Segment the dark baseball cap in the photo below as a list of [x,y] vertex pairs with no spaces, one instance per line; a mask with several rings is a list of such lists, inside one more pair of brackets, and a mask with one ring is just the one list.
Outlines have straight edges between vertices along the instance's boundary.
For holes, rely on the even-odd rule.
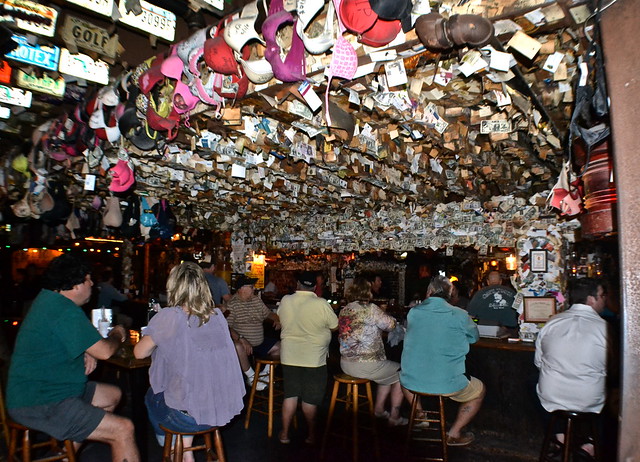
[[381,19],[388,20],[400,20],[405,33],[412,29],[411,18],[411,11],[414,4],[409,0],[369,0],[371,8]]
[[311,288],[315,287],[316,283],[316,276],[314,272],[307,271],[303,271],[298,277],[298,281],[302,286],[307,288]]
[[249,285],[253,286],[257,282],[258,278],[252,278],[245,275],[241,275],[236,281],[234,286],[236,290],[240,289],[241,287]]

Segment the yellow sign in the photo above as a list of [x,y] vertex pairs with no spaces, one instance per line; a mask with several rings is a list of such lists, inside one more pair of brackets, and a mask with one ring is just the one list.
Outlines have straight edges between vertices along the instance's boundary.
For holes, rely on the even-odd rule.
[[63,97],[66,87],[64,78],[60,76],[57,80],[50,77],[45,73],[42,78],[38,78],[37,76],[28,74],[18,69],[17,74],[17,82],[18,86],[34,91],[48,94],[59,97]]
[[258,279],[254,286],[256,289],[260,289],[264,288],[265,270],[265,256],[263,255],[254,254],[251,263],[250,271],[248,275],[249,277]]

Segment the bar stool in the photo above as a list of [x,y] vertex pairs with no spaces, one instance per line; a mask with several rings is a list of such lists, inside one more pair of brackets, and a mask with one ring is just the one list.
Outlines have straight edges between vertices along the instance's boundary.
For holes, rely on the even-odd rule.
[[[276,378],[275,373],[275,367],[281,363],[279,357],[273,356],[265,358],[255,358],[255,374],[251,389],[250,396],[245,419],[245,429],[249,428],[251,413],[256,412],[268,416],[268,437],[270,438],[273,433],[273,419],[274,411],[282,409],[279,402],[276,410],[275,398],[284,395],[283,391],[279,390],[275,390],[276,383],[281,382],[283,378]],[[256,394],[256,390],[258,382],[266,383],[268,386],[268,391],[267,396]],[[260,373],[267,364],[270,368],[268,378],[260,377]],[[267,405],[265,411],[265,402]]]
[[[76,462],[75,453],[75,449],[72,440],[64,440],[62,448],[54,437],[50,437],[47,441],[36,443],[31,442],[31,429],[10,420],[9,419],[8,424],[10,432],[10,438],[8,456],[8,461],[14,461],[18,453],[22,453],[22,462],[49,462],[65,460],[72,462]],[[56,453],[53,455],[36,459],[32,459],[32,451],[39,448],[48,448],[50,452]],[[20,447],[18,443],[19,439],[23,443]]]
[[[216,461],[225,462],[224,450],[220,433],[218,427],[212,427],[206,430],[195,432],[185,432],[173,431],[161,425],[159,426],[165,433],[165,441],[163,449],[163,462],[182,462],[183,453],[191,451],[206,450],[206,461],[211,462]],[[183,445],[183,436],[198,436],[202,435],[204,439],[204,444],[185,448]],[[172,461],[171,454],[172,444],[174,435],[177,439],[174,447],[174,455]],[[214,443],[212,443],[212,435]]]
[[[75,449],[72,440],[64,440],[62,448],[56,438],[50,437],[47,441],[36,443],[31,442],[31,429],[13,421],[7,416],[4,400],[4,394],[0,388],[0,417],[8,449],[8,456],[7,460],[12,462],[15,460],[18,453],[22,453],[22,462],[51,462],[66,459],[70,462],[76,462]],[[48,457],[37,459],[32,459],[32,451],[41,448],[47,448],[56,454]],[[18,444],[21,440],[21,446]]]
[[[373,400],[370,379],[357,378],[343,373],[334,375],[334,382],[328,415],[322,442],[320,458],[323,460],[332,419],[335,410],[336,402],[340,402],[345,403],[345,409],[347,413],[347,418],[351,417],[352,431],[352,445],[353,461],[357,462],[358,458],[358,414],[362,405],[367,405],[372,425],[371,429],[373,434],[376,452],[379,458],[378,451],[376,430],[375,425],[374,404]],[[338,396],[341,383],[346,385],[346,394]],[[360,392],[359,385],[364,385],[364,394]],[[360,398],[364,398],[366,401],[362,403],[358,402]]]
[[[439,443],[442,453],[442,457],[420,457],[423,460],[448,462],[448,450],[446,434],[446,426],[445,409],[444,405],[445,399],[444,395],[423,393],[409,390],[414,395],[411,406],[411,410],[408,428],[406,447],[407,456],[409,452],[409,447],[412,440],[433,443]],[[417,408],[417,404],[420,397],[437,398],[438,402],[438,410],[429,410],[423,409],[422,416],[418,416]],[[428,423],[420,428],[425,433],[430,433],[425,437],[417,437],[413,436],[416,425],[422,422]]]
[[574,425],[580,422],[587,422],[590,426],[593,440],[594,450],[594,460],[600,461],[600,444],[597,423],[598,414],[563,410],[553,411],[546,432],[539,460],[541,462],[546,462],[549,458],[550,446],[556,430],[556,424],[559,418],[566,420],[564,443],[559,443],[563,451],[562,462],[568,462],[573,459],[573,455],[580,446],[576,444],[574,432]]

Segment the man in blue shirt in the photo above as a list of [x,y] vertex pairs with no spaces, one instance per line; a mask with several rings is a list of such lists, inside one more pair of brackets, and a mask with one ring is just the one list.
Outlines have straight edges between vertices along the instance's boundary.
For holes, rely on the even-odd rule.
[[212,259],[211,255],[206,255],[204,259],[198,263],[205,273],[205,277],[209,285],[214,302],[216,306],[220,306],[231,298],[229,288],[225,280],[215,275],[215,263]]
[[410,310],[407,319],[407,328],[402,355],[400,379],[402,386],[411,391],[432,394],[440,394],[460,403],[457,416],[447,435],[447,444],[451,446],[462,446],[470,444],[474,439],[473,433],[461,431],[473,419],[480,409],[485,393],[484,384],[476,378],[465,376],[465,361],[470,345],[478,340],[479,336],[477,327],[467,312],[448,303],[453,287],[450,281],[444,276],[436,276],[429,284],[425,301]]

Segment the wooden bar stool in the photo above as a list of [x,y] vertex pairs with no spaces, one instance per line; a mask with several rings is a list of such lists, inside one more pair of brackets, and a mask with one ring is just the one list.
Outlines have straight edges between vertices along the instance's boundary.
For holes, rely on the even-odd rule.
[[[406,448],[406,453],[408,456],[410,445],[412,440],[430,443],[439,443],[442,453],[441,457],[419,457],[423,460],[448,462],[448,451],[446,429],[446,423],[444,403],[446,398],[442,395],[422,393],[410,390],[414,395],[411,406],[411,412],[409,421]],[[418,415],[417,404],[421,397],[437,398],[438,402],[438,410],[433,410],[423,409],[422,415]],[[413,434],[419,432],[427,435],[425,436],[417,436]]]
[[[21,462],[51,462],[65,459],[71,462],[76,462],[75,449],[72,440],[65,440],[61,448],[59,441],[54,438],[50,437],[47,441],[35,443],[31,441],[31,429],[15,422],[10,419],[7,414],[4,401],[4,394],[0,388],[0,417],[8,449],[8,461],[13,462],[17,459],[18,452],[22,454]],[[50,452],[56,454],[44,458],[36,459],[32,459],[32,451],[40,448],[48,448]]]
[[[56,439],[51,437],[47,441],[36,443],[31,442],[31,429],[10,420],[8,422],[10,437],[8,456],[7,460],[12,462],[15,460],[18,453],[22,454],[21,462],[49,462],[65,460],[72,462],[76,462],[75,453],[75,449],[72,440],[64,440],[62,448]],[[32,459],[32,451],[39,448],[48,448],[54,455],[36,459]],[[18,442],[21,441],[21,446]]]
[[[165,441],[163,449],[163,462],[182,462],[183,452],[194,452],[200,450],[206,450],[206,461],[211,462],[216,461],[225,462],[224,450],[220,433],[218,427],[212,427],[206,430],[195,432],[183,432],[173,431],[161,425],[159,426],[165,433]],[[198,436],[202,435],[204,439],[204,444],[185,448],[183,445],[183,436]],[[172,444],[174,435],[176,438],[173,459],[171,457]]]
[[[357,462],[358,458],[358,414],[362,405],[367,405],[372,426],[371,429],[373,434],[376,452],[379,458],[378,451],[373,399],[370,379],[357,378],[343,373],[334,375],[334,382],[328,415],[322,442],[320,458],[323,459],[329,434],[333,415],[335,410],[336,402],[340,402],[345,403],[345,409],[347,413],[347,418],[351,418],[351,422],[352,426],[351,431],[353,461]],[[338,396],[341,383],[346,385],[346,394]],[[359,385],[364,385],[364,393],[359,389]],[[358,402],[360,398],[364,398],[366,401],[362,403]]]
[[[279,357],[272,356],[267,358],[256,358],[255,363],[255,374],[251,389],[245,420],[245,429],[249,428],[251,413],[254,412],[268,416],[268,437],[271,437],[273,433],[273,419],[274,411],[281,409],[281,403],[277,403],[277,410],[276,407],[275,398],[283,395],[283,391],[274,389],[277,382],[281,382],[283,378],[276,378],[275,373],[275,367],[281,363]],[[260,394],[256,394],[257,385],[259,381],[268,385],[267,396]],[[268,378],[260,377],[260,373],[267,364],[270,368]]]
[[600,461],[600,447],[599,434],[597,422],[598,414],[563,410],[553,411],[546,432],[540,456],[540,462],[548,462],[550,455],[551,443],[556,432],[556,424],[560,418],[566,421],[565,429],[564,433],[565,435],[564,443],[559,443],[563,452],[562,462],[568,462],[573,459],[574,453],[579,449],[580,445],[575,442],[575,424],[581,422],[585,422],[590,426],[591,436],[593,440],[594,450],[594,461]]

